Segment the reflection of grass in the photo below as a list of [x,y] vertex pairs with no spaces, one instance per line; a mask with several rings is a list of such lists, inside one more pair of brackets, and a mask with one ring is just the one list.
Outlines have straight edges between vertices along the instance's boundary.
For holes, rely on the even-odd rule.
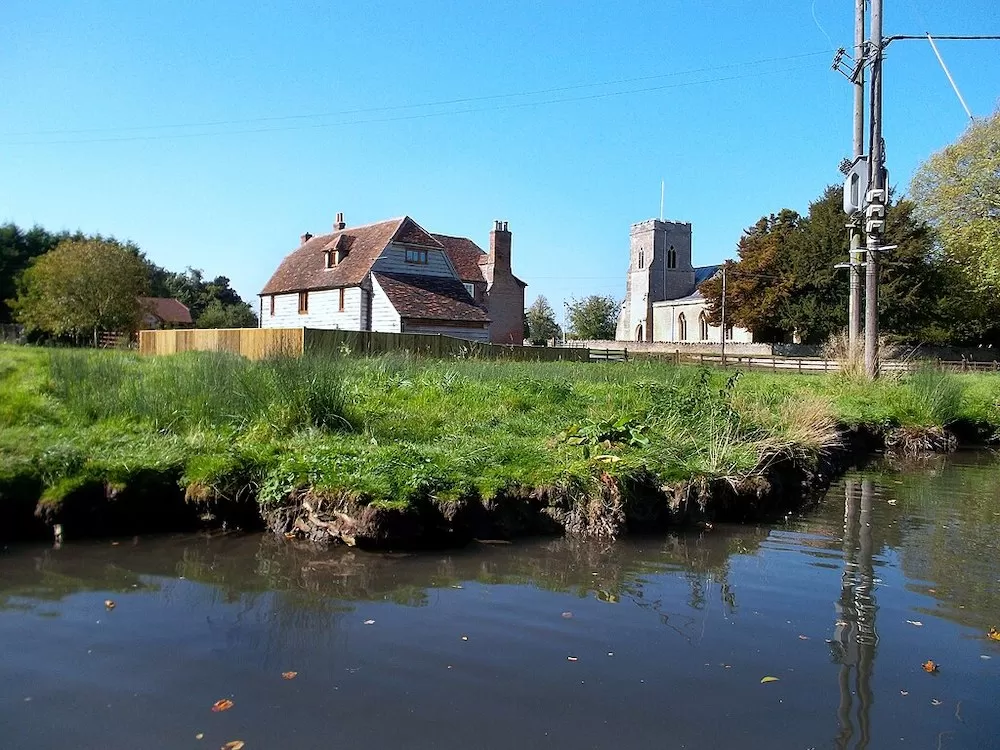
[[[962,419],[1000,424],[1000,377],[918,373],[899,382],[863,383],[840,377],[753,373],[734,379],[729,373],[650,362],[611,364],[417,360],[400,357],[357,359],[312,357],[252,363],[232,356],[199,354],[147,359],[120,352],[46,351],[0,346],[0,503],[11,483],[28,477],[43,484],[53,504],[89,481],[126,487],[146,470],[182,476],[192,498],[251,494],[264,503],[280,501],[296,489],[311,488],[379,504],[404,505],[427,500],[490,499],[516,488],[572,488],[574,495],[597,494],[602,475],[654,485],[697,478],[741,477],[783,454],[811,460],[836,441],[836,422],[928,426]],[[601,425],[626,425],[608,431]]]

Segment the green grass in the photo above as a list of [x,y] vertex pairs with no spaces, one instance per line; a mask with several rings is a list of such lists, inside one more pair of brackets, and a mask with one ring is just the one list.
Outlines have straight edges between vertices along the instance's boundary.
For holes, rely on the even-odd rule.
[[869,384],[835,376],[721,372],[652,362],[592,364],[409,359],[401,356],[363,359],[311,357],[252,363],[235,356],[199,353],[149,359],[122,352],[35,349],[4,346],[0,348],[0,483],[20,475],[38,477],[52,502],[81,482],[97,479],[120,484],[147,470],[176,472],[193,497],[254,496],[264,503],[279,502],[294,490],[313,489],[382,504],[406,504],[421,499],[493,498],[503,493],[542,487],[570,488],[582,494],[595,490],[601,474],[665,484],[701,477],[740,477],[782,454],[815,457],[835,441],[837,423],[879,426],[938,426],[963,421],[1000,426],[1000,376],[919,372],[902,380]]

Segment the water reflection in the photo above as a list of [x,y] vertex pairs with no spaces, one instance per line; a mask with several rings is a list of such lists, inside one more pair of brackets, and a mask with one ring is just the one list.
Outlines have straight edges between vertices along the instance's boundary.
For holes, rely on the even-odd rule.
[[[840,596],[836,604],[837,620],[831,645],[834,659],[839,665],[838,680],[840,699],[838,710],[839,729],[834,743],[837,748],[849,748],[857,732],[857,742],[852,747],[867,748],[870,742],[870,715],[873,698],[871,684],[878,640],[876,613],[872,506],[874,489],[871,479],[847,478],[845,482],[843,548],[843,567]],[[853,704],[855,695],[857,699],[856,711]]]
[[[258,746],[323,747],[328,724],[337,723],[339,743],[413,747],[606,746],[753,746],[865,748],[931,743],[943,735],[949,747],[986,747],[1000,730],[990,699],[1000,663],[1000,648],[982,637],[990,625],[1000,625],[1000,565],[994,548],[1000,531],[1000,493],[993,459],[963,456],[905,467],[884,466],[847,477],[813,513],[779,526],[734,526],[603,545],[565,539],[531,540],[430,554],[366,554],[347,549],[323,550],[266,536],[186,536],[10,549],[0,555],[0,665],[0,719],[17,747],[111,746],[95,739],[108,723],[104,706],[129,706],[114,717],[117,746],[183,746],[191,713],[201,718],[205,700],[236,693],[240,735]],[[929,657],[943,664],[941,675],[924,675],[918,665]],[[25,709],[24,697],[52,712],[45,722]],[[270,678],[287,669],[300,671],[293,687]],[[102,609],[105,597],[120,602],[112,616]],[[292,743],[279,730],[300,727]],[[776,675],[780,681],[761,685],[762,675]]]

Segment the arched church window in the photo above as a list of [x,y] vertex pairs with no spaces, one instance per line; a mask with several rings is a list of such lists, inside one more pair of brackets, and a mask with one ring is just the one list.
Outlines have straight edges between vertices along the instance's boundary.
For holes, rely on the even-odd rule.
[[636,331],[636,342],[640,342],[644,341],[643,328],[642,324],[638,324]]
[[667,255],[667,265],[669,269],[675,269],[677,266],[677,256],[675,248],[671,245],[668,250]]
[[700,337],[701,341],[707,341],[709,337],[709,322],[707,316],[703,311],[699,317]]
[[686,318],[683,312],[679,314],[677,321],[678,335],[678,340],[683,341],[687,341],[687,327]]

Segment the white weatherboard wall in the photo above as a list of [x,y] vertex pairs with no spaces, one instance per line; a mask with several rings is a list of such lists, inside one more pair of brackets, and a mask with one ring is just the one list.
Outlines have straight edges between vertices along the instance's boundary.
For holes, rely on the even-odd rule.
[[427,249],[428,264],[408,263],[405,259],[405,247],[392,243],[383,252],[372,266],[372,270],[376,272],[451,277],[457,279],[458,275],[451,263],[447,255],[443,250]]
[[401,332],[401,320],[400,316],[391,303],[375,277],[372,275],[372,303],[371,330],[379,332]]
[[303,314],[298,313],[299,293],[295,293],[275,295],[275,315],[270,315],[270,296],[262,296],[261,317],[261,328],[289,328],[306,327],[320,329],[363,330],[363,290],[358,287],[345,288],[344,312],[339,311],[339,289],[315,290],[308,292],[308,312]]

